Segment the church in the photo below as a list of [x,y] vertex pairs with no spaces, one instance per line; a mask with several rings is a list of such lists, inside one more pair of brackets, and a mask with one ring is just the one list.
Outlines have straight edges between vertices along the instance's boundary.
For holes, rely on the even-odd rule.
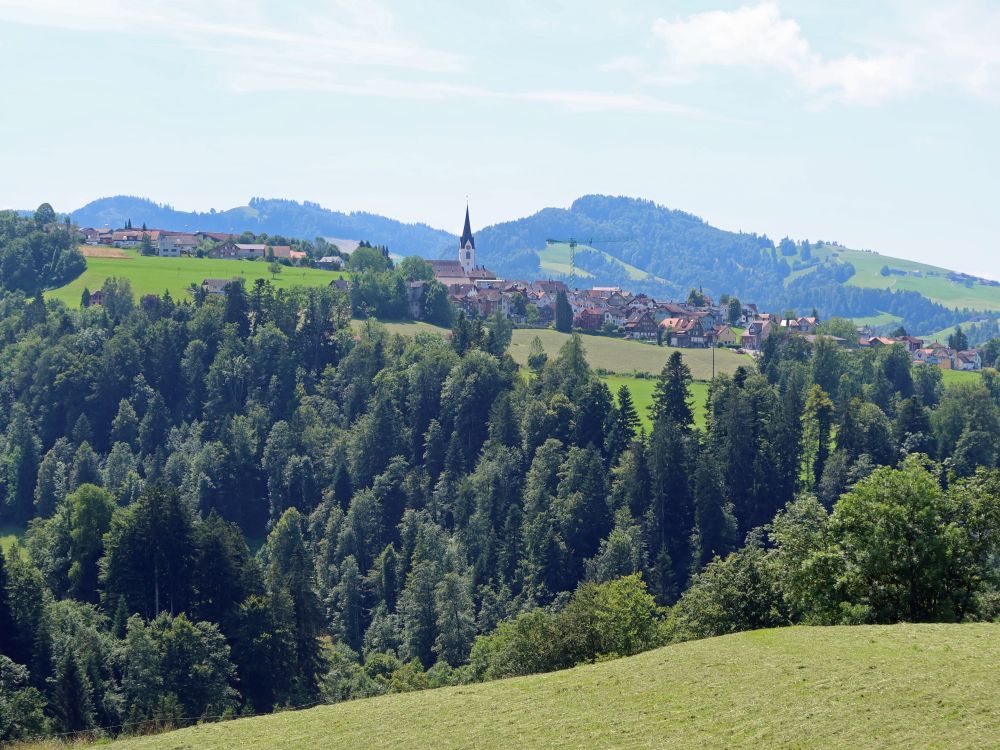
[[460,285],[475,285],[480,283],[498,281],[496,274],[477,264],[475,242],[471,229],[469,210],[467,206],[463,231],[459,243],[457,260],[434,260],[430,261],[436,280],[447,286]]

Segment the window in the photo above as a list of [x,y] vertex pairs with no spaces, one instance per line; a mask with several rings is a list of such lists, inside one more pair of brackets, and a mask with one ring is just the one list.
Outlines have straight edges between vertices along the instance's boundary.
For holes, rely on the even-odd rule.
[[469,260],[471,257],[471,255],[469,251],[466,251],[465,256],[466,260]]

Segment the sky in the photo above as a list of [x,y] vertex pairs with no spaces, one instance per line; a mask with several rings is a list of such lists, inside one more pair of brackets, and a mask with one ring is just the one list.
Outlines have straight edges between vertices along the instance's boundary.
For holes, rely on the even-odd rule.
[[309,200],[335,210],[364,210],[460,232],[467,196],[475,227],[515,218],[592,193],[638,196],[693,213],[722,228],[841,243],[1000,279],[1000,215],[996,182],[1000,169],[1000,2],[869,0],[865,2],[614,2],[325,0],[0,0],[0,67],[5,95],[0,100],[0,207],[31,208],[46,200],[66,212],[101,196],[135,194],[188,211],[244,205],[252,196]]

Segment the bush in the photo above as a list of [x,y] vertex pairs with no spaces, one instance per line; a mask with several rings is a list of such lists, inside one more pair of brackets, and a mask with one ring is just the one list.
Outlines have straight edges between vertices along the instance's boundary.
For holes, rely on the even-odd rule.
[[603,658],[633,655],[665,643],[662,628],[664,611],[658,607],[638,573],[601,584],[589,583],[582,584],[564,608],[556,613],[537,609],[500,624],[494,633],[476,638],[470,659],[472,673],[479,679],[495,679],[556,670]]

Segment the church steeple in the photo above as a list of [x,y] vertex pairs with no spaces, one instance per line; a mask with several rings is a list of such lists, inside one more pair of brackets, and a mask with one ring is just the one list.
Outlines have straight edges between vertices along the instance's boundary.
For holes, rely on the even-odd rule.
[[465,273],[468,274],[476,267],[476,257],[474,239],[471,228],[469,208],[467,204],[464,226],[459,245],[459,260]]

